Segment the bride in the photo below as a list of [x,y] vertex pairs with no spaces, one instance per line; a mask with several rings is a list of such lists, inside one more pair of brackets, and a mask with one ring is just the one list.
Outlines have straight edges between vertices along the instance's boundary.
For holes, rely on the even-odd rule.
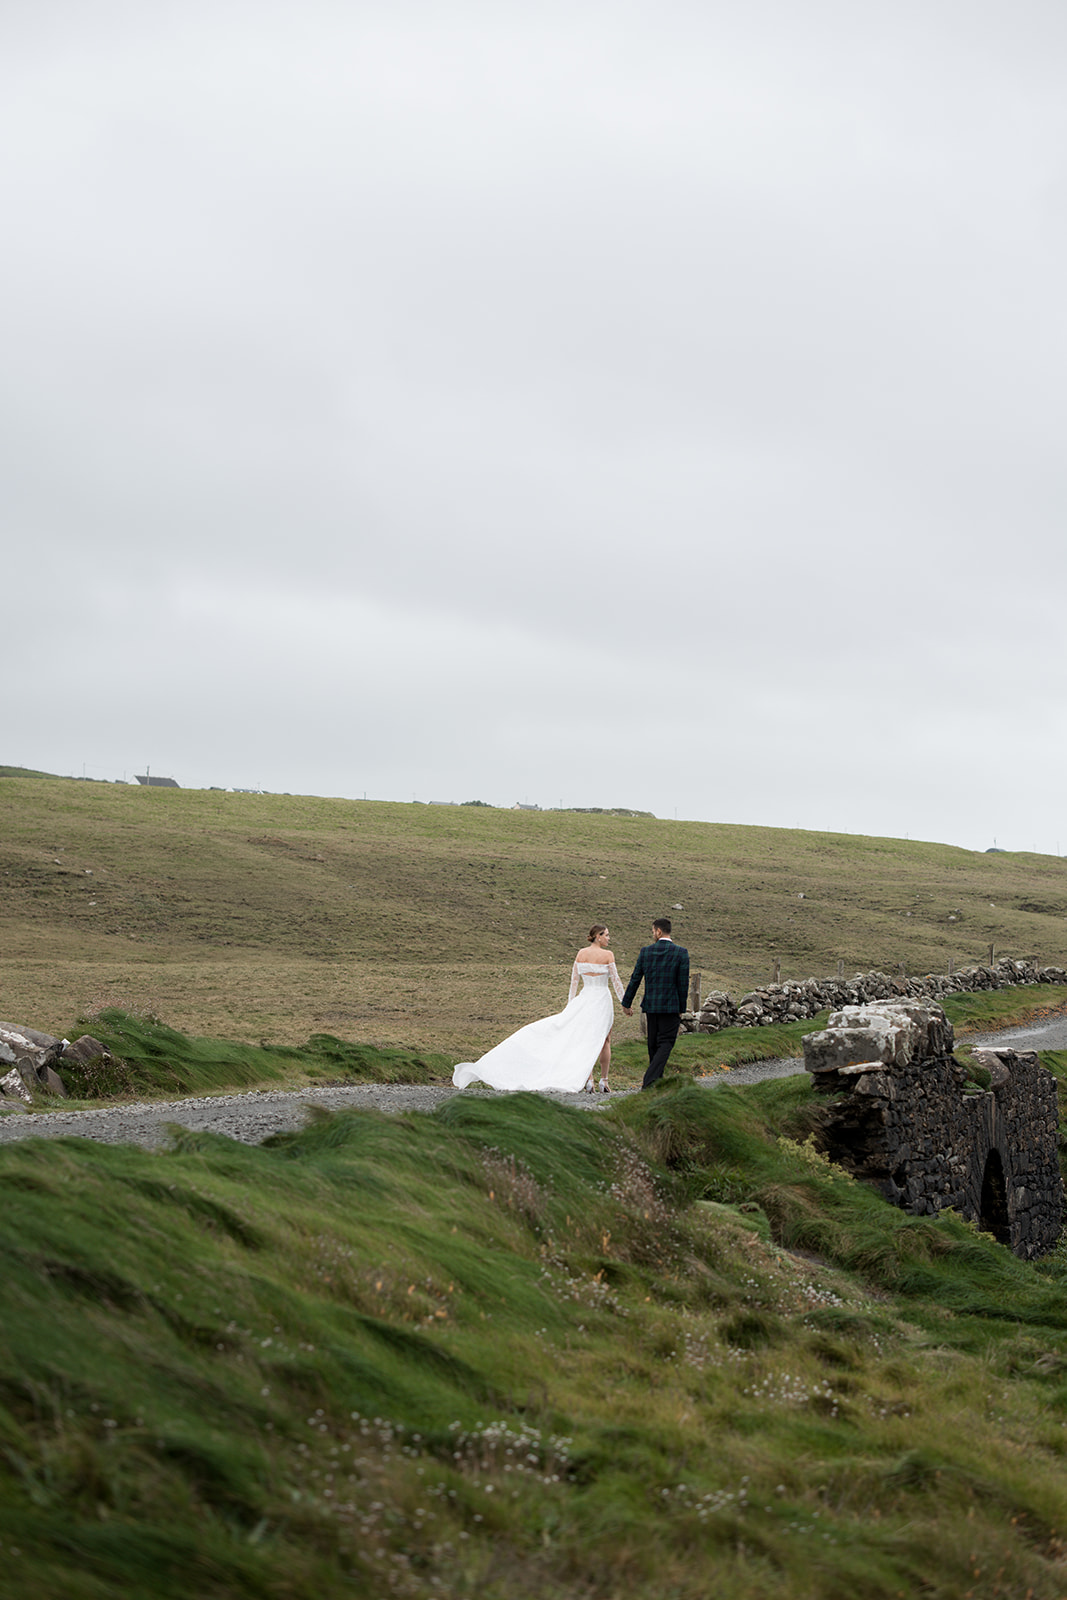
[[[459,1089],[479,1080],[498,1090],[528,1090],[593,1091],[593,1066],[600,1064],[600,1091],[609,1093],[610,1039],[614,1010],[609,983],[621,1001],[624,992],[609,945],[609,929],[597,923],[589,930],[589,944],[578,952],[573,965],[567,1007],[560,1013],[528,1024],[490,1050],[476,1063],[457,1064],[452,1081]],[[579,978],[584,986],[578,993]]]

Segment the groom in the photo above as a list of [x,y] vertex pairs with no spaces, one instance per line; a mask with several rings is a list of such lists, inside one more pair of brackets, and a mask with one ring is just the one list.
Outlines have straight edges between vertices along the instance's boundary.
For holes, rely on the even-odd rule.
[[681,1013],[687,1005],[689,977],[689,951],[671,941],[671,920],[662,916],[651,924],[655,943],[642,947],[621,1003],[625,1015],[632,1015],[632,1002],[643,977],[646,985],[641,1009],[646,1015],[649,1064],[641,1087],[646,1089],[661,1078],[679,1031]]

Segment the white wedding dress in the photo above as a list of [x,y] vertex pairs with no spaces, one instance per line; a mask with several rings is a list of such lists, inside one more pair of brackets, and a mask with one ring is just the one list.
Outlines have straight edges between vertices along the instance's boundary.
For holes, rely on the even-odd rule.
[[[574,961],[567,1005],[561,1013],[530,1023],[498,1044],[476,1063],[461,1063],[454,1068],[453,1084],[460,1089],[477,1080],[499,1090],[549,1090],[581,1092],[595,1066],[614,1019],[611,987],[621,1001],[624,990],[614,962],[588,963]],[[583,986],[578,993],[579,977]]]

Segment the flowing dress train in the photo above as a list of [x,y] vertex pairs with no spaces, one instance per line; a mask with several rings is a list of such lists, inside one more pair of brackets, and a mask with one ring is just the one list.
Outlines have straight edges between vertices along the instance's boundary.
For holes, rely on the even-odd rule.
[[[498,1090],[536,1090],[581,1091],[594,1068],[615,1016],[611,988],[621,1001],[624,990],[614,962],[582,963],[574,961],[568,1003],[562,1012],[526,1025],[494,1047],[476,1063],[461,1063],[454,1068],[453,1084],[460,1089],[478,1080]],[[583,986],[578,993],[579,977]]]

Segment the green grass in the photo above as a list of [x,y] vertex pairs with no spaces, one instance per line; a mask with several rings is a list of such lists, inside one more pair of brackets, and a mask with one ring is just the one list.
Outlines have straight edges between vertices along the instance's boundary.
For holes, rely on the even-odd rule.
[[[73,1099],[172,1098],[216,1093],[258,1086],[295,1087],[312,1084],[439,1082],[451,1077],[452,1062],[443,1055],[399,1049],[381,1049],[348,1043],[328,1035],[316,1035],[299,1047],[267,1045],[251,1046],[215,1038],[187,1037],[151,1016],[133,1016],[117,1009],[106,1009],[75,1027],[74,1032],[88,1031],[106,1047],[114,1060],[60,1068],[60,1075]],[[42,1101],[41,1106],[69,1109],[68,1101]]]
[[[713,1034],[680,1034],[667,1067],[668,1073],[712,1077],[733,1067],[754,1062],[800,1057],[803,1053],[802,1040],[804,1035],[825,1027],[829,1012],[825,1011],[811,1019],[766,1027],[725,1029]],[[643,1073],[648,1063],[647,1047],[640,1040],[614,1047],[612,1061],[612,1075],[621,1082]]]
[[[610,815],[520,812],[144,788],[27,777],[0,777],[0,915],[6,1019],[68,1033],[72,1017],[101,1005],[153,1012],[184,1031],[292,1045],[321,1032],[375,1046],[444,1051],[469,1060],[518,1024],[562,1006],[572,957],[592,920],[608,922],[622,967],[632,961],[654,914],[681,902],[676,928],[705,984],[739,993],[769,977],[778,959],[787,978],[876,968],[924,973],[986,958],[991,941],[1003,953],[1067,964],[1067,863],[1055,856],[978,853],[940,844]],[[636,1039],[636,1021],[618,1025],[619,1043]]]
[[957,1219],[910,1219],[829,1165],[805,1144],[814,1101],[800,1077],[742,1090],[683,1082],[617,1102],[595,1118],[534,1096],[451,1098],[435,1115],[329,1115],[258,1148],[187,1133],[162,1153],[62,1139],[0,1147],[3,1318],[0,1339],[0,1536],[5,1598],[70,1600],[395,1595],[761,1598],[1063,1595],[1067,1508],[1067,1257],[1028,1265]]
[[991,1032],[1028,1022],[1037,1021],[1062,1012],[1067,1005],[1067,989],[1057,985],[1041,985],[947,996],[941,1003],[957,1035]]

